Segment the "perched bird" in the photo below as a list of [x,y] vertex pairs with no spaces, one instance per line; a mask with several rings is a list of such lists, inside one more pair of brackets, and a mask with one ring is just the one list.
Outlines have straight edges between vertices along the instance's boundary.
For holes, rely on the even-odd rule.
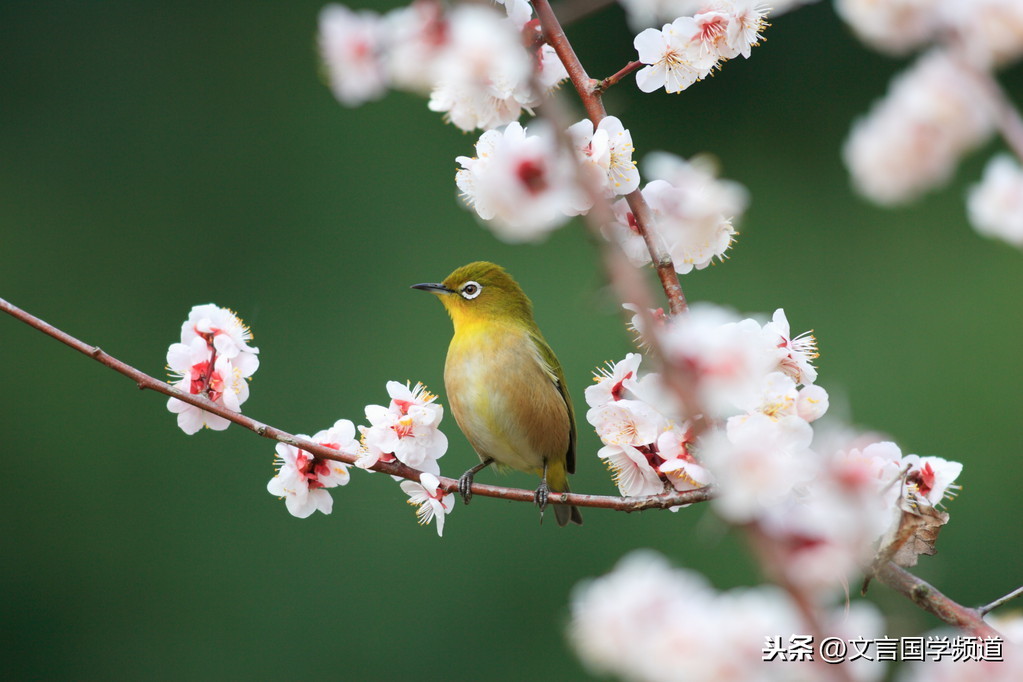
[[[487,262],[474,262],[454,270],[443,282],[418,284],[411,287],[436,294],[453,320],[454,332],[446,358],[444,377],[448,402],[456,421],[482,462],[465,472],[459,480],[459,489],[466,504],[471,497],[470,487],[476,473],[492,463],[543,476],[534,498],[543,512],[550,492],[569,492],[567,475],[575,470],[576,431],[574,414],[561,365],[534,322],[531,302],[514,279],[500,266]],[[576,506],[554,505],[558,525],[583,522]]]

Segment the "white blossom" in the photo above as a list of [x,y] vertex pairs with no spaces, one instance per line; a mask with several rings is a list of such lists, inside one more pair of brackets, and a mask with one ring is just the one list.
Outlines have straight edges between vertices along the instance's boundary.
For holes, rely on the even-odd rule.
[[381,97],[387,90],[386,74],[381,61],[381,19],[378,14],[368,11],[354,12],[344,5],[330,3],[320,11],[318,43],[321,57],[326,68],[331,89],[337,99],[346,106],[357,106],[367,101]]
[[1023,170],[1015,159],[1006,153],[995,157],[987,164],[982,181],[969,190],[967,205],[969,219],[974,228],[983,235],[1002,239],[1015,246],[1023,248]]

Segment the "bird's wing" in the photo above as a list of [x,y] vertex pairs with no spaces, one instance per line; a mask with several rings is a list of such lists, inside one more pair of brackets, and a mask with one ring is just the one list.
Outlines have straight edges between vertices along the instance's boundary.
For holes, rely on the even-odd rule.
[[570,423],[569,445],[566,454],[566,468],[569,473],[575,473],[576,435],[576,427],[573,406],[567,389],[563,370],[555,354],[537,330],[530,330],[530,338],[534,345],[537,360],[544,372],[548,376],[559,392],[565,403]]

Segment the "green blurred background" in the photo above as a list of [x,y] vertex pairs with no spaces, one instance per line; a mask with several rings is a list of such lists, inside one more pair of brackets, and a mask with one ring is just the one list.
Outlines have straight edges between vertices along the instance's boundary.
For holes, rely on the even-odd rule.
[[[577,407],[593,367],[631,348],[585,231],[574,222],[538,246],[507,246],[492,238],[455,199],[454,156],[471,153],[475,138],[443,124],[421,99],[397,93],[353,111],[339,106],[319,79],[313,39],[320,2],[62,3],[33,1],[0,3],[0,296],[155,376],[164,376],[164,356],[192,305],[212,302],[235,309],[253,329],[262,360],[245,413],[293,432],[312,433],[345,416],[359,423],[365,403],[386,402],[386,380],[421,380],[442,393],[442,363],[451,328],[438,303],[407,285],[440,279],[463,262],[487,258],[508,266],[534,300],[538,322],[563,361]],[[384,476],[359,474],[335,495],[334,514],[297,521],[266,491],[274,445],[240,429],[184,436],[159,395],[138,392],[129,381],[6,316],[0,320],[4,492],[0,500],[0,661],[6,678],[110,678],[585,679],[564,638],[571,589],[583,578],[604,573],[629,549],[650,546],[707,575],[721,589],[760,580],[739,541],[702,509],[627,515],[590,509],[583,528],[542,525],[530,506],[482,499],[451,514],[444,539],[419,526],[398,487]],[[688,296],[762,314],[784,305],[795,332],[814,327],[822,349],[820,382],[832,393],[834,413],[893,435],[906,451],[961,460],[967,467],[936,557],[924,557],[918,572],[967,604],[984,602],[1020,584],[1019,464],[1023,254],[977,236],[964,221],[963,194],[998,143],[964,161],[954,183],[908,208],[885,212],[854,196],[838,153],[846,131],[905,63],[864,50],[837,19],[828,3],[776,18],[765,44],[680,96],[639,94],[631,79],[607,95],[606,106],[630,128],[639,151],[715,152],[727,176],[747,185],[754,200],[728,262],[682,278]],[[568,27],[569,34],[591,75],[608,76],[634,55],[621,10],[615,6]],[[880,585],[870,595],[888,613],[888,634],[919,633],[936,622]],[[612,493],[593,432],[583,428],[576,491]],[[445,474],[459,473],[476,459],[449,417]],[[1023,100],[1023,68],[1001,74],[1010,92]],[[530,476],[486,474],[479,480],[533,487]]]

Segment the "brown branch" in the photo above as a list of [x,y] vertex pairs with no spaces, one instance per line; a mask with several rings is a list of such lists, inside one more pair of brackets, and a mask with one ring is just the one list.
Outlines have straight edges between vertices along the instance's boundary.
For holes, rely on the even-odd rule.
[[613,75],[601,80],[595,87],[595,93],[602,94],[610,87],[618,83],[621,79],[642,67],[643,63],[639,61],[632,61]]
[[[548,0],[531,0],[539,20],[545,41],[554,49],[564,65],[590,119],[595,127],[607,114],[600,94],[600,83],[588,76],[552,9]],[[673,315],[686,311],[688,307],[670,256],[663,248],[653,233],[652,227],[655,223],[648,205],[638,188],[625,197],[637,222],[636,228],[644,238],[665,294],[669,302],[669,309]]]
[[924,610],[929,612],[948,624],[966,629],[981,637],[1001,637],[1000,633],[983,620],[983,612],[979,609],[973,609],[957,603],[923,580],[890,562],[880,568],[875,574],[877,580],[906,596]]
[[975,609],[982,616],[1018,597],[1023,596],[1023,587],[1020,587],[1006,595],[997,599],[986,605]]
[[[140,389],[149,389],[177,399],[222,417],[261,436],[301,448],[320,458],[338,461],[352,465],[358,458],[296,436],[214,403],[204,396],[184,392],[133,367],[101,350],[80,340],[0,298],[0,309],[41,332],[96,360],[107,367],[133,380]],[[626,497],[565,493],[551,493],[549,503],[600,508],[629,512],[651,509],[663,509],[710,500],[714,492],[709,486],[696,490],[671,494],[662,494],[643,497]],[[534,503],[535,491],[474,483],[471,490],[474,495]],[[378,462],[371,470],[416,481],[422,473],[399,462]],[[458,492],[458,480],[440,476],[441,488],[447,492]]]

